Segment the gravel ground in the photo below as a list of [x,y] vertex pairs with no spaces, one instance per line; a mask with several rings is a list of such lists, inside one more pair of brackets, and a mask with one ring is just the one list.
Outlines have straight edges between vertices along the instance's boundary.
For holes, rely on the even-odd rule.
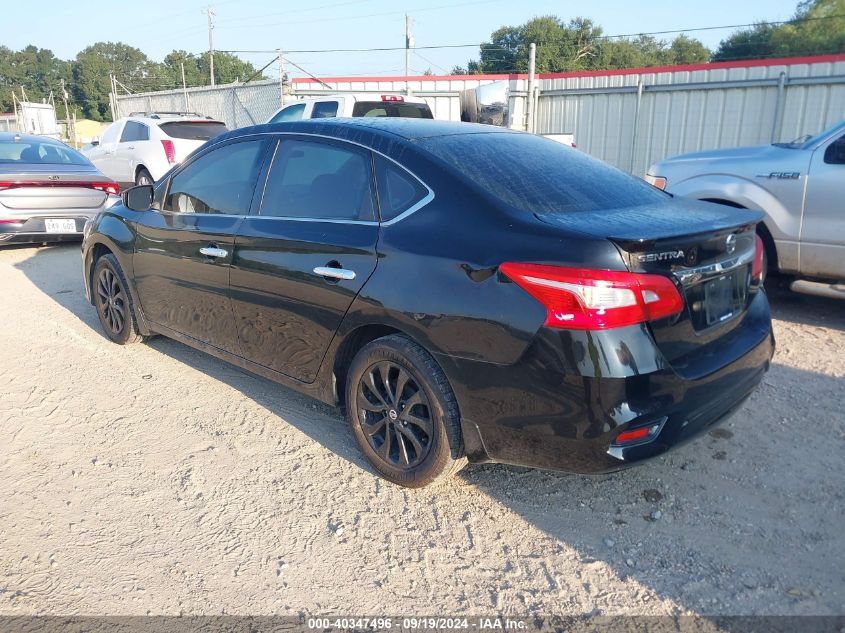
[[443,487],[413,492],[383,482],[366,467],[337,411],[165,338],[123,349],[106,341],[83,293],[78,245],[44,248],[13,248],[0,251],[0,611],[6,614],[465,614],[841,614],[845,612],[845,539],[842,534],[845,431],[845,303],[778,292],[772,297],[778,348],[773,369],[748,403],[720,428],[673,453],[626,472],[594,478],[498,466],[471,466]]

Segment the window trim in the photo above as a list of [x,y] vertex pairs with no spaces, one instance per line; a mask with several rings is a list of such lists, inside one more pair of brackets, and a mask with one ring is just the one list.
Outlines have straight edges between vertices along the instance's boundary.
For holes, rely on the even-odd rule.
[[[266,181],[266,167],[268,151],[272,145],[262,134],[234,138],[209,147],[193,157],[189,162],[183,163],[168,176],[161,200],[160,208],[152,210],[158,213],[183,216],[208,216],[242,218],[252,216],[256,203],[256,194],[263,177]],[[216,150],[229,145],[249,141],[258,141],[263,144],[261,162],[259,167],[251,201],[246,213],[241,214],[221,213],[203,213],[174,211],[162,208],[169,196],[173,179],[199,159]]]
[[[376,154],[391,162],[410,175],[424,187],[427,193],[422,199],[405,211],[390,220],[385,222],[381,221],[381,210],[377,190],[377,184],[374,180],[371,186],[375,188],[377,220],[354,220],[311,218],[280,216],[260,216],[260,209],[263,202],[267,179],[278,147],[283,139],[279,138],[272,150],[272,158],[261,176],[264,180],[260,197],[254,211],[249,216],[288,221],[315,222],[338,224],[371,225],[380,226],[391,226],[409,216],[430,203],[435,197],[434,191],[420,178],[415,173],[387,155],[367,145],[346,139],[341,139],[327,135],[304,132],[264,132],[255,136],[291,137],[295,138],[299,137],[324,139],[337,144],[347,144],[359,147],[371,153],[371,157]],[[375,179],[375,164],[371,166],[371,177]]]

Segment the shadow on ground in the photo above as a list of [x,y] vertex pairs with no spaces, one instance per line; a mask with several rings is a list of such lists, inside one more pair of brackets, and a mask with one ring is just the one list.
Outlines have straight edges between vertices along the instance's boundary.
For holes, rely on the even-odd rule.
[[[603,560],[619,578],[630,578],[657,594],[698,613],[747,613],[749,603],[766,613],[841,613],[845,605],[840,561],[845,557],[845,545],[840,537],[842,521],[841,460],[845,423],[841,410],[842,379],[776,364],[748,403],[721,427],[674,452],[627,471],[601,476],[586,477],[497,465],[469,466],[459,477],[555,539],[576,549],[584,566]],[[339,411],[173,341],[158,336],[147,343],[152,349],[200,370],[275,413],[331,451],[365,471],[371,472],[356,448]],[[38,287],[90,328],[101,331],[94,309],[85,299],[80,276],[55,275],[55,271],[71,265],[80,267],[77,247],[62,246],[42,249],[16,266]],[[845,330],[845,303],[777,292],[773,301],[774,317],[796,323]],[[801,543],[801,547],[783,548],[782,542]],[[549,575],[551,586],[560,581]]]

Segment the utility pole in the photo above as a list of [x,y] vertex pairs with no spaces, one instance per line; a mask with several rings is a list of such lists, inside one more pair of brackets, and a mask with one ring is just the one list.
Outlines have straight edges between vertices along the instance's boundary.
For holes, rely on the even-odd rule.
[[184,62],[180,62],[181,70],[181,74],[183,86],[183,90],[185,106],[185,112],[189,112],[190,110],[187,91],[185,75]]
[[110,95],[110,102],[112,118],[113,121],[116,121],[116,115],[115,117],[116,107],[116,89],[115,78],[113,74],[110,74],[110,88],[111,86]]
[[203,11],[207,16],[208,33],[209,55],[210,84],[213,88],[215,86],[214,63],[214,59],[213,38],[212,33],[214,28],[213,23],[214,12],[210,5]]
[[67,97],[67,92],[65,88],[65,83],[62,77],[61,82],[62,95],[65,111],[65,117],[68,135],[69,140],[71,137],[71,129],[70,114],[68,110]]
[[280,105],[281,106],[285,106],[284,76],[284,59],[282,53],[282,49],[277,49],[278,54],[279,76]]
[[526,131],[532,133],[535,131],[534,118],[534,93],[535,81],[536,59],[536,43],[531,43],[529,49],[529,60],[528,79],[526,103]]
[[411,31],[411,25],[412,21],[409,15],[405,14],[405,38],[406,42],[405,51],[405,74],[406,80],[410,73],[410,58],[411,48],[413,45],[413,37]]

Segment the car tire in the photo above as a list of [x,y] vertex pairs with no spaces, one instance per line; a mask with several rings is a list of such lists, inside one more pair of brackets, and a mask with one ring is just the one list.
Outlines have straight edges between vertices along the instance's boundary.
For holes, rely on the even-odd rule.
[[351,363],[346,380],[346,416],[353,435],[361,451],[377,472],[386,479],[399,485],[416,488],[446,480],[466,465],[457,402],[447,378],[432,356],[423,348],[403,335],[393,335],[370,342],[358,352]]
[[138,343],[144,338],[139,332],[132,299],[125,276],[116,258],[110,253],[97,259],[92,276],[92,292],[99,320],[106,336],[112,341],[121,345]]
[[136,175],[135,182],[136,185],[154,185],[154,180],[149,172],[146,168],[142,168],[138,170]]

